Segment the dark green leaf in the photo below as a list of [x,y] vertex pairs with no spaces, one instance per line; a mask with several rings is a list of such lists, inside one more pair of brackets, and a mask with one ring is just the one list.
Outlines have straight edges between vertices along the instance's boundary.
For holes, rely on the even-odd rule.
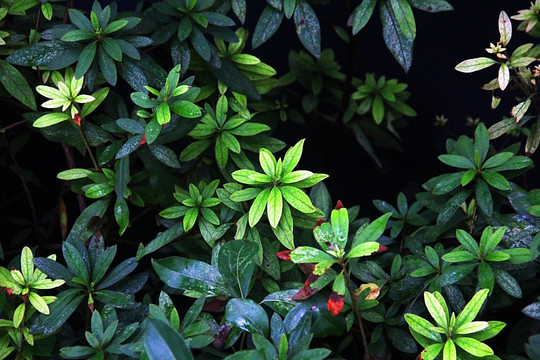
[[23,104],[35,111],[36,111],[36,105],[33,93],[30,87],[21,73],[13,66],[0,58],[0,82],[9,93]]
[[261,15],[258,21],[253,34],[252,42],[252,46],[254,49],[256,48],[265,42],[271,37],[272,37],[279,27],[282,21],[283,17],[283,13],[274,9],[274,8],[270,6],[266,6]]
[[196,291],[208,295],[229,295],[232,293],[223,287],[223,280],[217,269],[201,261],[177,257],[171,257],[163,259],[157,260],[152,260],[152,264],[159,278],[170,287],[179,289]]
[[393,11],[389,0],[382,0],[379,6],[380,16],[383,27],[383,37],[388,48],[402,67],[407,72],[411,66],[412,60],[413,40],[405,35],[399,25],[399,23]]
[[174,168],[180,168],[181,166],[176,155],[173,150],[163,145],[156,145],[154,144],[149,146],[149,148],[152,153],[159,161],[168,166]]
[[236,325],[241,329],[248,332],[256,334],[260,334],[264,336],[268,336],[269,329],[268,318],[266,313],[262,307],[251,299],[231,299],[227,304],[225,311],[225,320]]
[[176,330],[170,327],[170,325],[160,320],[149,318],[146,321],[146,325],[144,333],[144,347],[148,356],[149,360],[193,360],[193,357],[185,342]]
[[251,279],[255,266],[255,258],[259,250],[259,246],[255,242],[242,240],[235,240],[228,242],[221,246],[218,257],[218,268],[229,288],[237,297],[244,298],[247,296]]
[[40,42],[36,44],[18,49],[5,59],[7,61],[16,65],[27,66],[45,66],[50,70],[57,70],[62,69],[74,63],[79,59],[79,55],[82,49],[82,46],[76,43],[72,43],[59,41],[48,41],[44,42]]
[[355,8],[351,16],[352,18],[352,32],[355,36],[367,23],[370,19],[374,10],[377,0],[363,0],[362,3]]
[[308,3],[302,1],[297,6],[294,13],[294,18],[298,37],[307,50],[313,55],[318,58],[321,52],[320,47],[321,38],[319,21],[316,14]]

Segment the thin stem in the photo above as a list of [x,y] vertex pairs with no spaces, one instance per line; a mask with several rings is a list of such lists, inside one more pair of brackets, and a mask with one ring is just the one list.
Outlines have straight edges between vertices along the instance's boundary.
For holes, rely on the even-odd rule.
[[28,121],[24,120],[20,120],[20,121],[14,123],[6,126],[0,129],[0,133],[4,133],[11,129],[23,124],[24,124]]
[[91,149],[89,145],[83,132],[82,131],[82,127],[80,126],[78,127],[79,131],[79,132],[87,150],[90,156],[94,167],[96,171],[100,171],[100,169],[95,158]]
[[[69,170],[75,168],[75,163],[71,152],[71,148],[67,145],[66,144],[62,144],[62,148],[64,152],[66,159]],[[83,194],[77,194],[77,198],[80,212],[84,211],[86,207],[85,201],[82,195]]]
[[26,182],[22,174],[21,170],[14,154],[11,148],[7,138],[4,132],[0,132],[5,144],[8,151],[10,157],[14,165],[16,173],[20,180],[24,190],[29,206],[33,223],[36,239],[39,244],[40,240],[38,228],[39,226],[36,210],[30,191]]
[[361,317],[359,311],[354,293],[354,291],[350,277],[350,273],[349,273],[345,262],[341,261],[340,264],[342,267],[346,282],[347,287],[351,296],[352,304],[353,311],[358,323],[362,339],[362,342],[365,354],[365,358],[368,359],[371,357],[369,352],[367,338]]

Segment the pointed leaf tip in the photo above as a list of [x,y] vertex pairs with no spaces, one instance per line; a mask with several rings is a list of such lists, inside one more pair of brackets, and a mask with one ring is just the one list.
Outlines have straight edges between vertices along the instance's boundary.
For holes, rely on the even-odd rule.
[[340,210],[341,208],[345,208],[344,207],[341,201],[339,200],[338,200],[334,209],[336,210]]

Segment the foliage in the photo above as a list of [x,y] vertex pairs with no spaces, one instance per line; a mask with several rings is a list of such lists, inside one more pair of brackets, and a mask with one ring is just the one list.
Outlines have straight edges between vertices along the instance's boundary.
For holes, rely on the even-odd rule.
[[[417,113],[408,104],[408,85],[384,75],[354,73],[357,36],[378,7],[386,44],[405,71],[411,66],[416,27],[413,8],[435,13],[453,8],[444,0],[365,0],[345,5],[348,20],[333,29],[348,49],[351,60],[345,73],[332,48],[321,48],[321,24],[328,1],[268,0],[261,14],[253,14],[247,0],[169,0],[132,4],[133,11],[119,11],[115,3],[103,7],[97,0],[88,12],[74,7],[72,1],[0,0],[0,102],[18,115],[0,132],[30,205],[31,231],[25,218],[15,238],[1,241],[0,257],[21,253],[0,269],[0,358],[133,359],[307,359],[344,358],[387,359],[419,356],[423,359],[536,358],[539,338],[531,332],[539,318],[538,286],[540,231],[540,190],[527,188],[524,177],[533,166],[532,158],[521,155],[520,144],[501,145],[494,139],[529,121],[538,121],[535,111],[538,45],[525,43],[509,55],[505,49],[512,36],[511,17],[502,12],[499,19],[500,41],[486,50],[498,59],[478,58],[462,62],[456,69],[468,73],[498,64],[499,76],[486,87],[506,91],[515,82],[524,93],[508,118],[489,127],[475,123],[474,138],[463,135],[449,140],[440,161],[454,170],[426,181],[420,193],[399,192],[395,206],[382,199],[372,201],[383,216],[368,219],[358,206],[344,207],[341,201],[334,202],[324,182],[329,175],[301,169],[309,136],[283,151],[288,145],[273,136],[278,125],[291,119],[309,133],[328,125],[339,137],[350,134],[381,168],[382,163],[373,146],[400,149],[398,128]],[[30,148],[35,137],[53,150],[61,147],[66,160],[47,154],[46,170],[59,171],[55,180],[62,185],[57,206],[39,219],[29,188],[30,175],[18,166],[13,149]],[[246,45],[264,46],[285,19],[294,22],[297,36],[307,51],[290,51],[287,71],[283,74],[250,53]],[[538,36],[538,2],[514,17],[531,36]],[[525,154],[532,154],[538,145],[538,123],[527,132]],[[512,333],[497,343],[483,344],[504,328],[507,320]],[[238,26],[258,17],[252,31]],[[57,250],[61,258],[40,256],[51,249]],[[422,317],[427,311],[436,325]],[[339,161],[345,155],[330,154]]]

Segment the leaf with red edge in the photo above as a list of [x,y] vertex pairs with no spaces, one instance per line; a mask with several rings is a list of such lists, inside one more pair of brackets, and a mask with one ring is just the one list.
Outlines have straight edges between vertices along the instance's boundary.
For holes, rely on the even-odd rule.
[[314,227],[314,229],[318,227],[327,221],[323,220],[325,219],[319,218],[315,224]]
[[328,301],[327,306],[328,310],[329,310],[332,316],[336,316],[342,311],[344,304],[344,296],[340,295],[336,292],[332,292]]
[[300,290],[291,297],[292,300],[304,300],[310,297],[319,291],[315,288],[311,288],[311,284],[313,284],[319,277],[319,275],[312,274],[311,273]]
[[281,251],[276,253],[276,255],[279,259],[287,261],[291,261],[290,252],[291,254],[292,250],[284,250],[286,251]]

